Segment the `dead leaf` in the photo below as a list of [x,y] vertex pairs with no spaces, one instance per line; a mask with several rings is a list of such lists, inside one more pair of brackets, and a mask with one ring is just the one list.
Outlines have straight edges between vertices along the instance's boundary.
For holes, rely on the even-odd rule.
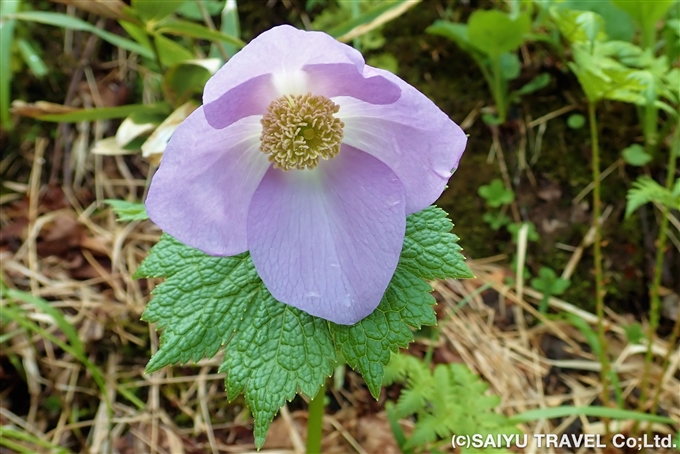
[[176,129],[198,106],[194,101],[189,101],[178,108],[166,118],[142,145],[142,156],[154,164],[158,164],[170,138]]
[[101,16],[113,19],[129,19],[127,15],[123,12],[126,5],[122,0],[90,0],[86,1],[80,0],[50,0],[56,3],[71,5],[88,12]]
[[117,141],[116,137],[109,137],[98,141],[92,146],[91,151],[94,154],[109,156],[113,156],[133,154],[138,153],[134,150],[127,150],[121,147]]
[[356,437],[357,441],[367,453],[384,454],[400,454],[400,450],[394,438],[388,421],[385,413],[381,412],[373,415],[370,415],[359,418]]
[[83,231],[82,225],[73,217],[65,213],[57,215],[53,221],[46,225],[37,246],[37,251],[40,256],[62,256],[69,250],[80,245],[81,238]]
[[12,103],[11,113],[18,115],[33,118],[37,118],[41,116],[55,114],[62,114],[77,111],[81,109],[43,101],[39,101],[34,103],[27,103],[21,100],[15,100]]

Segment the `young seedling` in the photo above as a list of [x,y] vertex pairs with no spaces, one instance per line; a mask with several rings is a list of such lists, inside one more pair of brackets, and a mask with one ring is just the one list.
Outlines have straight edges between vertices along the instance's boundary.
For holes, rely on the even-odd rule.
[[[485,199],[487,205],[493,208],[504,207],[514,201],[514,192],[504,186],[501,180],[495,178],[487,185],[481,186],[478,190],[478,194]],[[483,220],[494,230],[498,230],[511,222],[510,218],[505,214],[503,208],[496,214],[490,212],[483,215]]]
[[539,276],[531,280],[531,284],[533,288],[543,293],[539,308],[541,314],[547,313],[548,303],[550,296],[558,296],[563,294],[570,285],[570,280],[559,277],[556,274],[550,267],[541,267],[539,271]]
[[[485,436],[500,434],[508,435],[521,433],[506,416],[494,412],[494,408],[500,404],[500,396],[487,393],[488,385],[463,364],[437,364],[432,371],[422,360],[409,355],[393,354],[391,360],[385,369],[383,385],[389,385],[396,382],[404,386],[396,403],[389,402],[386,406],[389,421],[396,440],[402,453],[409,454],[416,452],[438,452],[442,446],[450,446],[452,434],[463,435],[483,434]],[[399,425],[398,419],[416,416],[414,428],[408,439]],[[500,454],[510,451],[497,449],[492,452]],[[471,448],[468,452],[487,452]]]
[[638,144],[633,144],[622,150],[622,156],[627,164],[634,166],[643,166],[652,160],[652,156],[646,152],[642,146]]
[[514,200],[514,192],[511,190],[506,188],[500,179],[494,179],[487,185],[481,186],[478,190],[478,194],[483,198],[484,198],[488,206],[495,208],[501,207],[502,205],[511,204]]
[[488,115],[484,116],[484,121],[490,124],[503,124],[507,119],[507,113],[510,103],[518,99],[523,95],[531,93],[545,87],[550,81],[549,75],[541,74],[518,90],[509,93],[508,82],[517,78],[521,70],[521,64],[516,52],[525,41],[531,30],[531,19],[527,13],[508,14],[497,10],[478,10],[471,14],[467,24],[454,23],[441,20],[435,22],[425,31],[431,34],[443,36],[453,41],[463,50],[469,53],[477,63],[492,93],[496,106],[496,116]]

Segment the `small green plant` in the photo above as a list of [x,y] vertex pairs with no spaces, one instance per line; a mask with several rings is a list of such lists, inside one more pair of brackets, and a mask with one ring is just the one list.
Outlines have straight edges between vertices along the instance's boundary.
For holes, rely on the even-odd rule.
[[507,226],[507,229],[512,236],[513,243],[518,243],[518,239],[520,230],[524,225],[527,225],[527,240],[534,242],[538,241],[540,237],[537,231],[534,223],[530,222],[523,223],[512,223]]
[[483,220],[494,230],[498,230],[503,227],[509,224],[512,220],[507,215],[500,213],[496,214],[492,213],[485,213],[483,216]]
[[[493,411],[500,403],[500,397],[487,394],[488,385],[463,364],[440,364],[431,369],[429,365],[413,356],[394,353],[385,370],[383,386],[399,383],[405,385],[396,404],[388,403],[387,408],[390,425],[401,450],[404,454],[420,452],[438,452],[437,447],[450,446],[452,435],[470,435],[479,434],[483,436],[501,434],[509,435],[522,433],[506,417]],[[415,426],[411,436],[407,439],[397,420],[407,417],[415,417]],[[461,448],[463,453],[479,453],[487,451],[473,448]],[[495,453],[506,452],[493,449]]]
[[627,339],[629,343],[634,344],[640,344],[645,338],[645,333],[643,328],[641,324],[637,322],[631,324],[623,326],[624,331]]
[[585,125],[586,121],[584,116],[580,114],[571,114],[567,119],[567,125],[572,129],[579,129],[583,127]]
[[125,221],[132,221],[149,219],[145,207],[143,203],[138,203],[121,200],[107,199],[105,201],[113,210],[116,215],[117,220],[122,222]]
[[[674,180],[680,145],[680,135],[678,123],[678,108],[680,93],[680,69],[671,67],[667,56],[676,53],[677,32],[666,33],[671,38],[665,55],[657,56],[656,52],[664,46],[656,41],[657,24],[678,1],[664,0],[658,2],[613,0],[614,4],[628,13],[640,25],[642,47],[623,41],[609,40],[604,30],[604,19],[595,13],[551,8],[550,13],[563,36],[569,41],[574,60],[569,66],[577,77],[587,97],[593,156],[593,217],[595,221],[595,236],[594,240],[598,334],[600,345],[606,345],[603,322],[604,312],[604,288],[600,248],[601,234],[598,220],[600,216],[600,173],[598,131],[596,119],[596,103],[607,98],[637,105],[645,140],[645,154],[634,148],[625,152],[624,159],[639,163],[654,157],[659,146],[675,127],[669,153],[664,187],[645,176],[638,178],[629,192],[626,213],[627,217],[643,204],[653,201],[661,206],[661,223],[656,244],[657,250],[653,276],[650,288],[650,308],[647,338],[652,340],[659,325],[661,303],[659,293],[670,210],[677,208],[680,201],[680,182]],[[653,350],[647,349],[640,388],[639,410],[646,404]],[[615,381],[618,377],[610,371],[605,349],[600,348],[600,360],[602,364],[603,402],[608,405],[608,380]],[[664,127],[659,131],[660,110],[668,114]],[[652,411],[656,411],[660,393],[658,388],[653,397]],[[637,424],[632,431],[637,434]],[[617,397],[621,406],[621,397]]]
[[494,179],[489,184],[480,186],[477,193],[484,199],[487,205],[492,208],[502,208],[496,213],[490,212],[483,214],[483,220],[494,230],[498,230],[511,222],[510,218],[505,213],[505,206],[513,202],[515,197],[514,192],[510,189],[506,188],[500,179]]
[[[594,251],[596,294],[596,311],[598,318],[598,343],[601,347],[597,351],[601,363],[602,399],[605,406],[609,406],[609,383],[617,387],[618,376],[611,370],[606,350],[604,319],[604,301],[605,291],[602,265],[600,216],[601,212],[601,196],[599,138],[596,113],[596,106],[602,100],[612,100],[635,104],[645,112],[643,124],[647,154],[653,155],[657,142],[658,109],[666,111],[669,116],[677,119],[678,85],[675,81],[677,69],[671,69],[665,56],[655,57],[651,48],[646,46],[650,36],[643,36],[644,50],[630,42],[609,40],[605,31],[605,22],[603,17],[591,11],[578,11],[552,6],[550,10],[551,17],[571,48],[573,59],[569,66],[579,81],[588,101],[588,117],[591,136],[593,193]],[[672,184],[675,171],[675,152],[671,151],[665,190],[651,179],[638,181],[628,198],[627,214],[642,204],[652,200],[665,201],[664,219],[661,226],[654,280],[651,289],[651,303],[648,337],[652,339],[658,326],[660,301],[658,295],[666,234],[668,202],[672,204]],[[659,11],[648,2],[628,2],[627,6],[647,15],[652,13],[654,23],[667,12],[668,8]],[[641,402],[645,401],[651,354],[650,349],[646,355],[643,377]],[[629,158],[640,158],[639,153],[628,151]],[[621,405],[622,397],[617,393],[617,404]],[[643,19],[643,35],[648,21]]]
[[634,166],[643,166],[652,160],[652,156],[647,153],[641,145],[637,144],[632,144],[624,149],[622,152],[622,156],[627,164]]
[[563,294],[570,285],[570,280],[558,277],[553,269],[544,266],[540,268],[538,277],[531,279],[531,286],[543,294],[539,307],[539,311],[543,314],[547,312],[549,296],[558,296]]
[[515,53],[526,40],[531,30],[531,18],[527,12],[515,12],[510,14],[497,10],[477,10],[471,14],[467,24],[456,23],[440,20],[433,23],[425,32],[445,37],[453,41],[463,50],[470,54],[478,65],[490,89],[496,104],[496,116],[486,114],[483,118],[488,124],[502,124],[506,122],[508,110],[511,103],[518,100],[521,96],[535,92],[549,84],[550,76],[544,72],[516,91],[509,92],[509,82],[517,78],[521,71],[521,62]]
[[626,217],[628,217],[641,206],[647,203],[654,202],[659,204],[668,209],[672,209],[676,210],[680,209],[680,178],[675,180],[672,190],[662,186],[648,176],[641,176],[633,183],[633,187],[629,190],[627,196]]
[[478,189],[478,193],[486,202],[490,207],[496,208],[513,202],[515,196],[513,191],[506,188],[500,179],[494,179],[487,185],[483,185]]

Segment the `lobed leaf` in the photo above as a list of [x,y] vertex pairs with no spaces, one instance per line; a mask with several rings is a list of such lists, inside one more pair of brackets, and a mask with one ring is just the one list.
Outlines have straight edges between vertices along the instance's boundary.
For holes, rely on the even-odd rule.
[[408,217],[405,241],[397,270],[378,308],[368,317],[353,326],[340,326],[312,316],[275,300],[261,281],[247,252],[233,257],[212,257],[185,245],[165,234],[136,272],[134,277],[166,277],[156,289],[142,317],[163,329],[160,348],[147,365],[148,373],[170,364],[192,361],[213,356],[225,345],[225,358],[220,370],[227,373],[226,388],[231,401],[242,392],[254,416],[256,445],[262,446],[270,423],[280,407],[299,392],[313,398],[332,371],[338,349],[350,366],[361,371],[374,397],[378,396],[386,365],[393,353],[413,340],[412,328],[436,323],[429,279],[449,277],[471,277],[455,235],[450,232],[453,226],[442,209],[431,207]]
[[[632,187],[627,194],[627,203],[625,216],[628,217],[641,206],[650,202],[657,202],[671,209],[680,209],[680,194],[675,193],[665,188],[649,177],[647,176],[641,176],[633,183]],[[680,187],[676,180],[675,188]]]

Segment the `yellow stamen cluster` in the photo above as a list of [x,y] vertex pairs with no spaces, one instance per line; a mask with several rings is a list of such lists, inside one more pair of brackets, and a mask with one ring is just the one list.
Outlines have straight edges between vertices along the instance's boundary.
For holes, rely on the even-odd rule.
[[344,123],[333,115],[339,111],[339,106],[323,96],[314,96],[309,93],[305,95],[293,96],[284,96],[272,102],[262,120],[261,151],[269,155],[269,160],[274,163],[275,167],[287,171],[293,169],[311,169],[317,166],[320,158],[331,159],[339,153],[342,140]]

